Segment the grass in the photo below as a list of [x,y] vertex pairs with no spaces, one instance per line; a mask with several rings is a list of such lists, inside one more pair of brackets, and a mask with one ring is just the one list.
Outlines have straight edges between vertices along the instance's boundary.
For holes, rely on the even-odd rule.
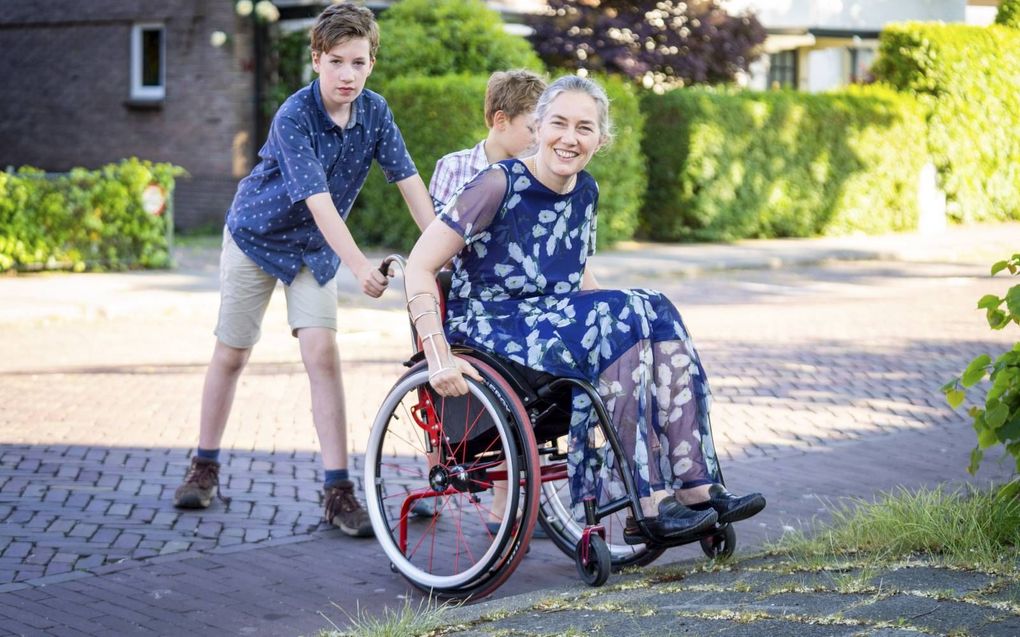
[[773,551],[807,563],[823,559],[848,559],[865,557],[871,563],[900,560],[907,557],[922,556],[949,566],[1013,570],[1020,559],[1020,498],[1000,496],[995,490],[970,489],[951,491],[937,487],[932,489],[923,488],[916,491],[901,489],[880,495],[873,502],[858,499],[831,511],[832,521],[823,528],[808,534],[798,532],[787,534],[770,547]]
[[425,637],[439,633],[439,628],[451,628],[445,624],[445,612],[454,606],[446,603],[438,603],[426,598],[413,607],[409,599],[405,599],[403,605],[396,610],[388,609],[379,617],[374,617],[362,612],[360,607],[353,616],[339,606],[334,605],[347,616],[351,626],[342,629],[326,617],[326,620],[334,628],[320,631],[316,637]]
[[[921,558],[931,563],[960,568],[975,568],[1007,575],[1008,582],[1015,578],[1020,560],[1020,498],[1014,493],[970,488],[952,491],[940,487],[911,491],[902,488],[882,495],[871,501],[856,499],[831,510],[831,523],[810,533],[790,532],[767,548],[789,568],[834,570],[833,586],[838,593],[881,594],[871,581],[884,569]],[[399,610],[388,610],[380,617],[347,614],[351,627],[320,632],[319,637],[437,637],[469,627],[449,625],[443,613],[450,607],[425,601],[415,608],[407,600]],[[660,571],[652,569],[639,587],[632,583],[620,587],[620,591],[645,586],[661,589],[681,582],[686,574],[674,570]],[[534,604],[528,612],[552,612],[574,608],[577,601],[550,598]],[[579,597],[585,607],[602,609],[595,590]],[[765,618],[742,612],[727,619],[752,622]],[[730,590],[751,590],[750,584],[738,582],[730,585]],[[631,612],[645,614],[651,609],[635,608]],[[615,606],[605,604],[605,610],[620,612]],[[481,623],[495,619],[482,618]]]

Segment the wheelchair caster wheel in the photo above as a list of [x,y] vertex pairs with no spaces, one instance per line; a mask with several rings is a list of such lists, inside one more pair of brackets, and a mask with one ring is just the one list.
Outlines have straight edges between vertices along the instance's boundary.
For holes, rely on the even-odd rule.
[[736,546],[736,534],[731,524],[726,524],[720,531],[712,535],[705,537],[700,540],[701,547],[706,556],[712,559],[716,559],[727,558],[733,554]]
[[610,574],[612,566],[612,556],[606,543],[600,536],[593,534],[589,536],[588,559],[587,565],[583,560],[583,539],[576,544],[575,551],[575,565],[582,580],[590,586],[597,587],[602,586],[607,580]]

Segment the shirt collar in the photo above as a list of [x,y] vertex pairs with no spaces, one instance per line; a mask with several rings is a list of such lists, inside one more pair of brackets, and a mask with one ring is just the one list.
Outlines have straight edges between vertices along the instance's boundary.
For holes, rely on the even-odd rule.
[[[318,78],[312,82],[312,91],[324,129],[326,129],[338,126],[329,115],[324,105],[321,94],[320,84]],[[349,119],[344,130],[348,130],[361,123],[361,117],[362,103],[364,95],[364,90],[361,92],[351,105],[351,111]]]
[[471,167],[480,169],[488,166],[490,162],[488,160],[484,149],[485,140],[483,139],[470,150],[469,160]]

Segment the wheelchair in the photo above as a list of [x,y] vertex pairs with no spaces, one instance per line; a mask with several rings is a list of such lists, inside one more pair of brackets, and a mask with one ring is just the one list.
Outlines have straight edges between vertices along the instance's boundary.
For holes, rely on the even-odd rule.
[[[596,388],[586,381],[549,376],[471,348],[453,346],[453,352],[480,371],[482,383],[466,377],[470,392],[459,397],[440,397],[428,383],[428,369],[412,322],[413,355],[403,364],[409,368],[385,396],[372,427],[365,456],[365,483],[367,507],[375,534],[393,569],[424,593],[443,599],[477,599],[493,593],[524,559],[536,522],[559,549],[574,560],[580,578],[590,586],[602,586],[614,570],[653,563],[667,548],[698,541],[709,558],[728,557],[736,546],[736,535],[730,524],[717,525],[701,537],[657,538],[645,523],[629,465]],[[567,436],[574,387],[587,394],[598,417],[598,429],[588,443],[611,448],[614,461],[602,469],[615,472],[626,492],[608,494],[601,504],[590,498],[575,510],[571,505],[567,476]],[[633,544],[624,540],[625,519],[629,513],[640,532],[641,543]],[[391,254],[379,269],[388,275],[392,264],[403,270],[404,258]],[[449,273],[440,273],[439,282],[444,297],[449,288]]]

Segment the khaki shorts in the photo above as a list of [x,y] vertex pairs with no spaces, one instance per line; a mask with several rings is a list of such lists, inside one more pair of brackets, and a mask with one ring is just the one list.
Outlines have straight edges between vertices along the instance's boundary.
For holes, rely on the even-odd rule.
[[[218,321],[214,334],[226,345],[240,349],[251,348],[260,339],[262,321],[278,280],[264,271],[239,248],[225,227],[220,263],[220,278],[221,296]],[[288,321],[294,336],[299,329],[310,327],[337,329],[337,287],[334,279],[320,286],[308,267],[303,267],[290,285],[284,285],[287,303]]]

